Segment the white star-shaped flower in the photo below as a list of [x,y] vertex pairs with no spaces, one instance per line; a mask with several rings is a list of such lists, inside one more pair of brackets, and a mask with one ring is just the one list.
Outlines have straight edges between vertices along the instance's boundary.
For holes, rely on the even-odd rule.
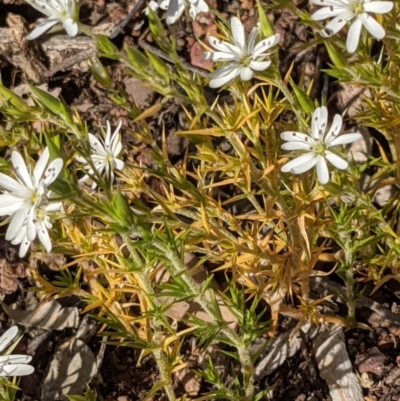
[[37,38],[57,24],[61,23],[69,36],[73,37],[77,35],[79,29],[78,25],[79,17],[79,11],[78,0],[24,0],[36,9],[46,15],[49,18],[41,18],[38,25],[27,37],[28,41]]
[[244,27],[238,18],[232,16],[231,21],[231,28],[233,44],[218,39],[212,36],[208,38],[209,44],[219,51],[211,52],[206,52],[202,55],[206,60],[210,60],[216,62],[223,61],[228,63],[210,74],[210,87],[215,88],[220,87],[239,76],[242,81],[247,81],[253,78],[255,71],[262,71],[270,67],[271,61],[265,59],[269,54],[267,51],[278,43],[280,39],[280,35],[276,34],[256,44],[256,39],[259,32],[259,27],[254,27],[249,36],[247,44],[246,44]]
[[320,107],[315,110],[312,116],[311,135],[290,131],[281,133],[281,138],[288,142],[281,145],[282,149],[291,151],[296,150],[307,152],[286,164],[281,168],[281,172],[290,172],[294,174],[300,174],[316,166],[318,179],[321,184],[326,184],[329,180],[329,173],[326,160],[337,168],[342,170],[348,168],[348,162],[329,150],[331,147],[350,143],[358,140],[362,137],[360,133],[351,133],[338,136],[342,127],[342,118],[338,113],[334,117],[333,122],[328,132],[326,134],[328,115],[326,107]]
[[54,160],[48,165],[50,158],[49,149],[46,147],[39,159],[31,175],[20,153],[13,151],[11,159],[17,179],[14,179],[0,172],[0,188],[4,193],[0,195],[0,216],[4,216],[8,215],[12,216],[6,234],[5,239],[9,241],[15,240],[24,231],[28,240],[32,241],[36,238],[37,230],[36,220],[38,208],[47,202],[47,187],[54,182],[60,172],[63,165],[62,159],[58,158]]
[[169,25],[174,24],[182,15],[185,9],[189,7],[189,14],[193,21],[200,12],[208,12],[209,8],[207,4],[204,0],[158,0],[160,1],[151,0],[149,3],[149,7],[154,11],[160,8],[167,11],[166,23]]
[[[62,202],[55,202],[47,205],[47,206],[36,209],[35,227],[37,235],[40,241],[48,253],[52,250],[52,245],[48,230],[52,228],[51,219],[49,215],[53,214],[53,213],[62,211],[63,207]],[[19,253],[19,257],[23,258],[26,254],[32,241],[28,239],[27,230],[27,224],[24,224],[18,234],[11,242],[14,246],[20,244]]]
[[[111,183],[114,181],[114,169],[123,170],[125,164],[122,160],[118,159],[122,149],[121,138],[120,140],[119,132],[122,125],[121,120],[119,123],[113,134],[111,134],[111,127],[109,121],[107,121],[107,130],[105,140],[96,138],[93,134],[89,133],[89,141],[93,152],[90,157],[98,175],[102,175],[104,170]],[[86,160],[84,157],[79,156],[75,158],[80,162],[86,164],[88,169],[88,175],[86,175],[79,180],[81,182],[85,182],[90,178],[89,175],[94,175],[94,170]],[[94,181],[92,185],[92,190],[96,189],[96,184]]]
[[[27,364],[31,361],[32,357],[27,355],[2,355],[0,358],[0,377],[13,376],[24,376],[34,373],[34,368]],[[5,332],[0,338],[0,352],[3,352],[12,342],[18,333],[18,326],[13,326]]]
[[356,51],[359,42],[362,26],[364,26],[371,35],[380,41],[385,35],[385,29],[371,16],[367,13],[384,14],[390,12],[393,7],[393,1],[351,0],[311,0],[314,4],[319,5],[324,7],[312,14],[311,18],[318,21],[328,18],[332,19],[321,32],[321,36],[329,37],[337,33],[345,26],[348,21],[354,20],[350,26],[347,37],[346,46],[348,52],[352,53]]

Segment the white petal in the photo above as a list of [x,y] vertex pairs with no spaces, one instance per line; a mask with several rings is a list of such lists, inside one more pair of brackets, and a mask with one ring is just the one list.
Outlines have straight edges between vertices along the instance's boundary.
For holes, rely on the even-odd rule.
[[121,160],[118,159],[114,159],[114,165],[117,170],[123,170],[125,165],[125,163]]
[[189,1],[193,7],[194,7],[197,9],[197,13],[202,12],[208,12],[209,10],[209,8],[207,4],[204,0],[189,0]]
[[36,210],[33,206],[29,211],[29,215],[27,216],[26,227],[26,236],[28,240],[29,241],[33,241],[36,237]]
[[338,114],[337,113],[334,117],[332,124],[329,130],[324,139],[325,144],[329,147],[332,146],[331,144],[334,139],[338,136],[341,130],[343,122],[342,117]]
[[257,57],[264,53],[269,49],[274,46],[278,44],[280,39],[280,34],[276,34],[272,36],[259,42],[255,47],[254,51],[252,55],[253,57]]
[[51,240],[49,236],[49,234],[45,225],[43,221],[39,224],[38,231],[38,237],[40,241],[48,253],[51,252],[52,246]]
[[20,244],[19,253],[20,254],[18,254],[20,258],[23,258],[26,254],[30,246],[31,242],[27,240],[26,236]]
[[117,126],[111,139],[110,146],[113,155],[118,155],[122,149],[120,140],[119,133],[120,130],[122,125],[122,121],[119,121],[119,122]]
[[321,106],[320,109],[320,113],[318,121],[319,131],[319,135],[321,136],[325,134],[326,129],[328,121],[328,111],[326,107],[325,106]]
[[0,366],[0,376],[23,376],[31,374],[34,372],[34,368],[32,366],[24,364],[17,364],[13,365],[8,365]]
[[300,156],[293,160],[285,164],[281,169],[282,172],[290,172],[295,174],[299,174],[310,169],[311,168],[316,164],[317,157],[316,156],[313,152],[310,152]]
[[271,61],[267,60],[269,61],[262,61],[264,62],[258,61],[251,61],[249,66],[252,70],[259,71],[263,71],[268,68],[271,64]]
[[63,26],[65,30],[70,37],[75,37],[78,33],[78,24],[72,18],[68,18],[64,20],[63,21]]
[[115,146],[113,148],[112,153],[114,157],[116,157],[120,154],[122,150],[122,146],[121,142],[117,142]]
[[362,23],[368,31],[372,36],[379,40],[385,37],[385,31],[383,27],[371,16],[365,13],[358,15],[358,17]]
[[318,140],[320,137],[324,135],[326,128],[328,116],[327,108],[324,106],[318,108],[314,111],[312,116],[311,135],[314,139]]
[[293,150],[302,150],[311,151],[313,148],[311,145],[304,142],[296,141],[291,141],[281,145],[281,148],[284,150],[292,151]]
[[18,328],[17,326],[13,326],[7,330],[0,338],[0,352],[4,351],[6,349],[16,336],[18,332]]
[[220,51],[225,53],[229,53],[234,54],[235,58],[240,59],[242,56],[242,50],[239,48],[225,41],[223,41],[219,39],[212,36],[208,36],[208,42],[209,42],[211,46]]
[[166,21],[167,25],[173,24],[179,19],[182,14],[184,10],[184,5],[182,4],[177,0],[170,0],[168,8],[167,13]]
[[361,19],[357,18],[351,25],[349,29],[346,44],[346,48],[349,53],[354,53],[356,50],[358,46],[361,33],[362,24]]
[[24,160],[19,152],[13,150],[11,160],[16,174],[25,185],[29,188],[33,190],[34,188],[32,181],[31,176],[28,171]]
[[[153,0],[150,0],[149,4],[148,2],[148,6],[152,11],[156,11],[157,10],[159,6],[157,1]],[[147,16],[149,12],[146,7],[145,12],[145,13]]]
[[46,147],[40,157],[34,169],[33,175],[35,184],[36,188],[38,184],[42,178],[47,165],[50,159],[49,147]]
[[254,73],[250,67],[242,67],[240,70],[240,77],[242,81],[248,81],[252,79],[254,75]]
[[325,155],[326,159],[335,167],[341,170],[343,170],[347,168],[349,163],[335,154],[329,151],[327,151]]
[[6,240],[9,241],[13,240],[18,234],[19,232],[22,228],[29,213],[31,206],[28,204],[23,204],[19,210],[13,215],[10,223],[7,230],[5,237]]
[[231,30],[235,45],[241,49],[245,49],[245,36],[244,27],[240,20],[236,17],[232,17],[231,20]]
[[63,166],[63,161],[61,158],[57,158],[50,163],[44,174],[43,181],[45,183],[46,187],[48,186],[55,181],[59,174]]
[[314,13],[311,17],[312,20],[318,21],[323,19],[332,18],[338,16],[339,16],[344,13],[347,9],[342,7],[336,7],[338,8],[332,7],[323,7]]
[[24,225],[21,229],[19,233],[17,235],[11,242],[13,245],[17,245],[22,243],[23,241],[27,241],[26,234],[26,225]]
[[[312,2],[313,3],[320,6],[333,6],[334,8],[338,7],[342,7],[344,4],[337,0],[311,0]],[[347,1],[346,2],[347,4]]]
[[18,195],[7,193],[5,193],[0,195],[0,208],[7,207],[16,203],[26,202],[25,201],[25,199],[18,196]]
[[225,61],[229,61],[233,60],[237,58],[237,56],[231,53],[221,52],[205,52],[203,53],[203,57],[205,60],[209,60],[214,62]]
[[111,142],[111,127],[109,121],[107,120],[106,122],[107,126],[105,142],[104,141],[105,145],[105,146],[109,146]]
[[317,161],[316,165],[317,175],[319,182],[323,185],[327,184],[329,180],[329,173],[328,169],[327,164],[324,157],[320,155],[317,156]]
[[[29,363],[32,359],[32,357],[28,355],[12,354],[8,355],[4,355],[0,357],[0,364],[10,364],[10,363],[14,364],[18,364]],[[15,327],[17,326],[12,326]]]
[[240,73],[240,68],[236,66],[227,65],[225,66],[220,68],[215,71],[211,74],[210,75],[211,80],[209,84],[210,88],[217,88],[222,86],[237,77]]
[[49,213],[61,210],[63,206],[62,202],[55,202],[48,204],[44,209],[45,211]]
[[298,132],[290,131],[286,131],[282,133],[281,132],[280,136],[283,140],[288,141],[301,142],[313,146],[314,142],[313,138],[308,135]]
[[329,22],[321,32],[321,36],[325,37],[329,37],[335,34],[341,30],[346,24],[347,21],[354,17],[354,13],[350,11],[346,11],[346,12],[336,17]]
[[17,196],[24,197],[29,197],[31,192],[29,189],[14,179],[2,173],[0,173],[0,187],[1,187],[11,192],[17,193]]
[[93,134],[89,133],[88,136],[91,147],[95,150],[94,151],[103,156],[107,156],[107,152],[105,150],[105,145],[102,139],[103,138],[96,138]]
[[254,56],[254,52],[255,42],[257,38],[259,32],[259,28],[256,26],[257,27],[253,27],[248,38],[247,43],[247,50],[248,54],[250,54]]
[[41,21],[38,25],[26,38],[29,40],[33,40],[37,38],[43,34],[59,22],[57,21],[59,20],[51,18],[53,19],[46,19]]
[[364,11],[369,12],[377,13],[378,14],[382,14],[390,12],[393,8],[394,4],[392,1],[372,1],[368,3],[365,3],[363,6]]
[[330,142],[329,147],[334,146],[346,144],[354,142],[362,138],[362,135],[358,133],[350,133],[352,134],[347,134],[341,135],[337,137]]

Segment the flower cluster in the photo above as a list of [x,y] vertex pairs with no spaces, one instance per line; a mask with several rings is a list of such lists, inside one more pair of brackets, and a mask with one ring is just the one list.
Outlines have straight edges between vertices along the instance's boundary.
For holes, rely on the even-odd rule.
[[265,59],[268,55],[268,50],[279,42],[280,38],[278,33],[256,44],[256,39],[259,34],[259,27],[253,27],[246,44],[244,27],[238,18],[232,16],[231,23],[232,40],[234,44],[220,40],[212,36],[208,38],[209,44],[218,51],[212,52],[206,52],[202,55],[206,60],[210,60],[216,62],[222,61],[227,62],[224,66],[219,68],[210,75],[210,87],[215,88],[222,86],[239,76],[242,81],[247,81],[253,78],[255,71],[262,71],[270,67],[271,61]]
[[48,189],[48,186],[53,183],[59,174],[63,166],[63,162],[61,158],[57,158],[49,163],[50,158],[49,149],[46,147],[39,159],[32,173],[27,167],[20,153],[13,151],[11,159],[17,179],[12,178],[0,172],[0,189],[4,190],[0,197],[0,216],[11,216],[11,220],[7,230],[5,238],[15,244],[21,244],[19,254],[20,257],[25,256],[31,242],[38,236],[40,241],[48,253],[52,247],[47,228],[51,227],[49,213],[61,210],[62,204],[59,202],[51,203],[51,193]]
[[[124,162],[118,158],[122,150],[122,146],[119,132],[123,123],[120,122],[112,135],[111,128],[109,121],[107,121],[107,129],[105,139],[97,138],[91,133],[88,134],[91,148],[93,152],[91,156],[92,165],[83,157],[80,156],[76,157],[77,161],[83,163],[88,170],[88,174],[81,178],[79,182],[85,182],[92,176],[96,173],[100,176],[105,171],[107,177],[111,183],[114,181],[114,169],[121,170],[124,168]],[[93,182],[92,187],[93,191],[96,187],[96,182]]]
[[356,51],[359,41],[362,27],[363,25],[372,36],[379,40],[385,37],[385,31],[381,25],[372,17],[367,13],[384,14],[390,12],[394,5],[392,1],[351,0],[312,0],[313,4],[324,6],[312,15],[312,19],[317,21],[332,17],[332,19],[321,32],[321,36],[329,37],[340,31],[349,21],[354,20],[351,25],[348,32],[346,44],[347,52],[352,53]]
[[[32,357],[27,355],[2,355],[0,358],[0,377],[15,376],[25,376],[33,373],[34,368],[27,364],[31,361]],[[2,353],[12,342],[18,333],[18,326],[13,326],[5,332],[0,338],[0,353]]]
[[329,173],[326,161],[328,161],[337,168],[342,170],[348,168],[348,162],[343,159],[328,149],[335,146],[351,143],[360,139],[361,133],[351,133],[338,136],[342,128],[342,117],[337,114],[334,117],[333,122],[328,132],[326,133],[328,118],[328,113],[326,107],[320,107],[315,110],[312,116],[311,134],[307,134],[290,131],[281,133],[281,138],[288,142],[281,145],[282,149],[291,151],[296,150],[307,152],[284,165],[281,170],[283,172],[290,172],[294,174],[300,174],[316,166],[318,179],[321,184],[326,184],[329,180]]
[[39,24],[26,38],[30,40],[37,38],[58,24],[62,24],[65,30],[69,36],[73,37],[77,35],[79,29],[78,25],[79,17],[79,11],[78,0],[25,0],[28,3],[39,11],[47,15],[48,19],[39,19]]
[[208,12],[209,8],[207,4],[204,0],[160,0],[156,1],[152,0],[149,3],[149,7],[154,11],[159,8],[167,11],[166,22],[168,25],[173,24],[181,17],[184,11],[188,8],[190,17],[194,20],[199,12]]

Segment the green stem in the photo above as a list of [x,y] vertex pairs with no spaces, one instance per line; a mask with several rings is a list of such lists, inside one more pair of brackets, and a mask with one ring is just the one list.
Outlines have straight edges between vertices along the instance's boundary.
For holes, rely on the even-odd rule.
[[[157,364],[165,391],[170,401],[176,401],[176,397],[174,391],[173,384],[170,373],[169,364],[162,348],[162,326],[156,318],[152,320],[154,329],[152,341],[153,345],[152,350],[152,354]],[[152,284],[148,274],[144,272],[139,273],[135,272],[133,274],[137,277],[138,281],[144,290],[146,295],[146,300],[151,308],[156,306],[154,300],[154,292]],[[122,234],[122,237],[126,245],[130,252],[132,258],[135,262],[137,266],[141,266],[143,263],[134,247],[131,240],[127,234]]]
[[[164,258],[170,261],[169,265],[173,270],[172,274],[179,275],[181,279],[185,284],[188,289],[188,294],[192,295],[195,302],[197,302],[210,317],[214,323],[220,323],[220,318],[207,297],[205,292],[203,292],[198,284],[193,279],[187,271],[187,268],[178,253],[158,239],[153,237],[152,245],[162,253]],[[249,350],[235,331],[229,327],[223,326],[220,332],[227,337],[234,345],[237,348],[239,359],[241,363],[244,380],[246,398],[247,397],[251,398],[254,393],[254,368]],[[144,237],[148,235],[142,227],[136,226],[129,234],[138,237]],[[213,291],[209,289],[207,291]]]
[[235,133],[228,135],[228,138],[237,153],[241,159],[248,159],[252,181],[257,183],[265,192],[267,194],[274,198],[276,203],[283,213],[286,218],[286,223],[288,227],[290,234],[292,246],[296,251],[302,248],[301,234],[299,228],[294,219],[291,219],[292,213],[284,199],[278,191],[273,189],[266,179],[262,179],[262,173],[256,167],[251,159],[247,157],[248,154],[245,146]]

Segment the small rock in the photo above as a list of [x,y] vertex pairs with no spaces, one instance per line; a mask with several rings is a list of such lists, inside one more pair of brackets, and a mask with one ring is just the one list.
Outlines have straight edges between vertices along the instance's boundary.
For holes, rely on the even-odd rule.
[[215,64],[211,61],[206,61],[203,57],[204,50],[200,43],[196,42],[195,42],[191,48],[190,53],[191,65],[207,69],[212,68],[213,64]]
[[374,385],[374,381],[367,372],[365,372],[361,374],[360,379],[361,384],[363,388],[365,388],[369,389]]
[[176,377],[177,381],[182,384],[188,396],[193,397],[197,397],[199,393],[201,386],[201,378],[188,368],[183,368],[176,373]]
[[380,377],[385,374],[390,370],[393,365],[391,366],[387,364],[387,357],[380,351],[378,347],[372,347],[367,351],[365,355],[361,355],[356,358],[356,364],[360,373],[364,373],[366,372],[373,373]]
[[187,141],[182,137],[178,135],[174,132],[171,132],[168,136],[166,141],[166,145],[168,154],[170,157],[183,155],[182,154],[186,146],[187,146]]
[[127,94],[133,98],[138,107],[147,107],[151,103],[151,99],[154,95],[155,92],[151,89],[145,86],[141,80],[134,78],[130,78],[125,81],[125,89]]

